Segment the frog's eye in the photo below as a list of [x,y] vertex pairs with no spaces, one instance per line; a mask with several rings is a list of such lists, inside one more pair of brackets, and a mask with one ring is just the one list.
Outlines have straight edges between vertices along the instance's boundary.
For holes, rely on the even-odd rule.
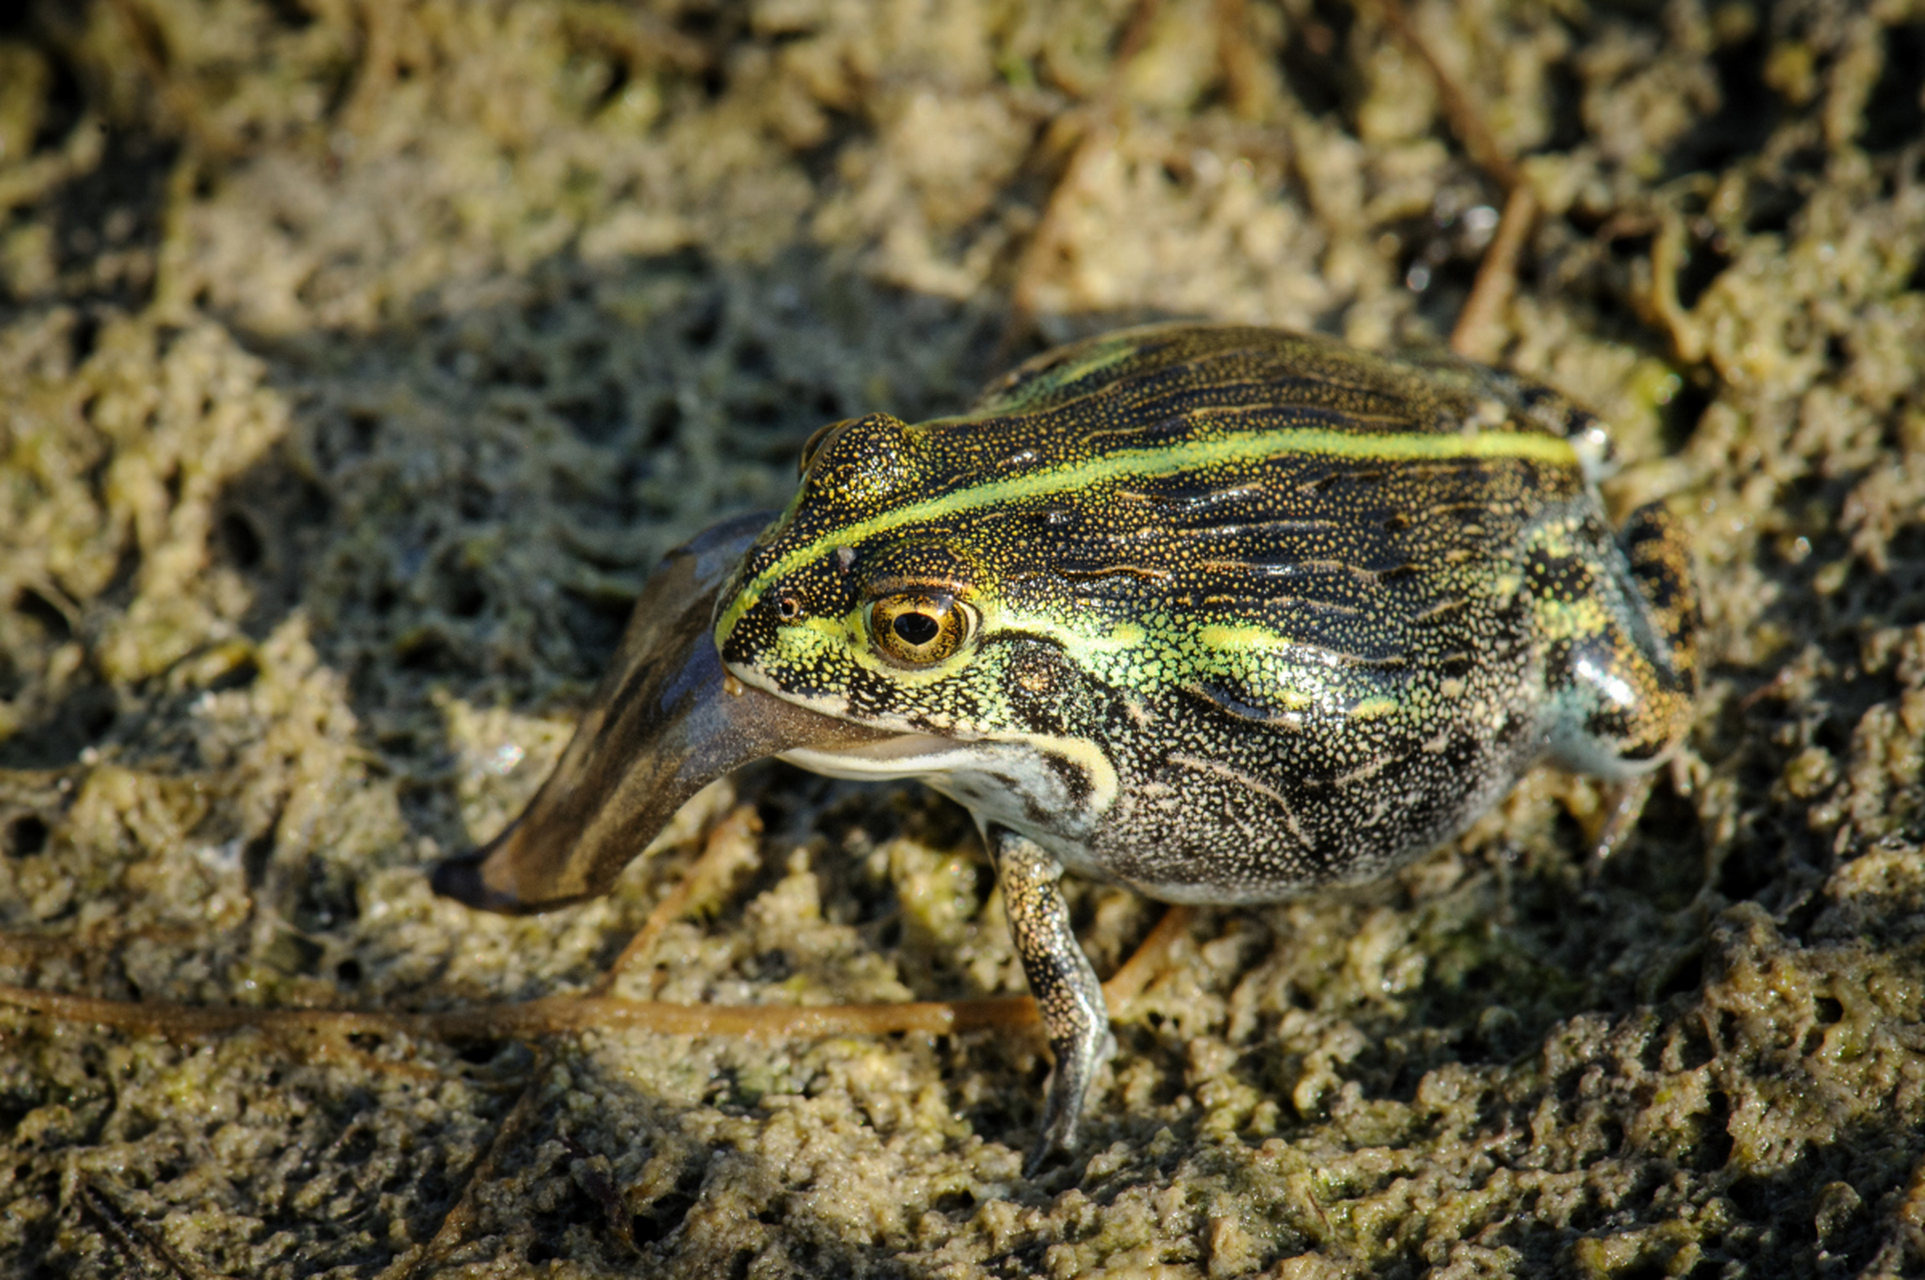
[[869,624],[874,643],[884,656],[907,666],[927,666],[941,661],[955,653],[971,635],[975,627],[975,610],[944,592],[896,594],[873,602],[869,610]]
[[822,446],[833,432],[846,423],[838,421],[826,424],[816,429],[807,439],[802,447],[798,458],[797,469],[798,477],[806,474],[810,465]]

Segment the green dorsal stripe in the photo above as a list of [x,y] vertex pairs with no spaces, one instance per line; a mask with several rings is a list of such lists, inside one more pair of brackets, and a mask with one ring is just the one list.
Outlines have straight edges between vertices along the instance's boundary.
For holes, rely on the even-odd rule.
[[1373,434],[1317,428],[1292,428],[1247,435],[1231,435],[1157,448],[1126,449],[963,488],[844,525],[784,554],[745,585],[716,621],[715,636],[719,644],[773,582],[841,546],[853,545],[875,534],[1006,503],[1118,482],[1166,477],[1218,467],[1235,467],[1293,454],[1397,460],[1418,459],[1505,458],[1532,460],[1573,469],[1578,466],[1578,455],[1567,440],[1549,435],[1506,431]]

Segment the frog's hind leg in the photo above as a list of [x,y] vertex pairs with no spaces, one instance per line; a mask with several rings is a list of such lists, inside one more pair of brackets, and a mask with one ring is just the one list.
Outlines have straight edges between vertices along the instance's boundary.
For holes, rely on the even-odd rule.
[[1532,571],[1557,623],[1546,632],[1552,643],[1548,677],[1557,711],[1549,742],[1554,757],[1567,768],[1619,782],[1649,771],[1665,759],[1682,739],[1693,717],[1698,677],[1697,602],[1684,528],[1661,504],[1651,504],[1635,511],[1618,540],[1598,536],[1589,555],[1560,558],[1571,546],[1554,535],[1533,549]]
[[[1655,765],[1669,755],[1688,728],[1693,711],[1698,677],[1697,633],[1699,614],[1684,526],[1659,502],[1635,510],[1619,539],[1641,599],[1650,639],[1639,646],[1652,663],[1648,709],[1620,757],[1628,763]],[[1646,769],[1608,784],[1608,814],[1588,859],[1588,871],[1594,878],[1635,828],[1651,791],[1652,774]]]

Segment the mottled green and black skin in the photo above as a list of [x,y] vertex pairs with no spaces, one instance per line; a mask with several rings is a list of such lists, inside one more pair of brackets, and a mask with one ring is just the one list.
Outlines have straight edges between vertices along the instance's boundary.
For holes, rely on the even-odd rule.
[[[877,745],[789,753],[808,767],[851,776],[919,776],[975,811],[999,870],[1012,928],[1058,1060],[1036,1158],[1071,1142],[1084,1091],[1111,1045],[1100,989],[1068,926],[1056,880],[1066,868],[1180,903],[1251,903],[1380,875],[1457,833],[1540,757],[1616,779],[1650,768],[1672,748],[1689,722],[1695,685],[1694,602],[1681,532],[1660,507],[1643,508],[1615,538],[1591,483],[1606,448],[1596,420],[1546,388],[1446,358],[1390,359],[1321,339],[1256,328],[1177,325],[1127,331],[1052,352],[1003,379],[970,414],[914,426],[878,414],[826,428],[806,453],[801,489],[721,592],[714,636],[726,669],[746,683],[817,712],[901,735]],[[960,642],[934,662],[902,661],[872,633],[891,610],[922,605],[958,620]]]

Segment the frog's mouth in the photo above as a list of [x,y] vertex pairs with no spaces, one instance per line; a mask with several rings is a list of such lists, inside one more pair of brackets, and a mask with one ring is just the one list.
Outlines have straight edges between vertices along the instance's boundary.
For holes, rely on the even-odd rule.
[[474,907],[517,914],[545,910],[606,893],[628,862],[645,849],[696,791],[744,763],[785,752],[832,753],[853,748],[890,754],[894,734],[812,712],[726,676],[710,628],[718,593],[770,517],[762,512],[718,525],[668,556],[642,591],[610,668],[557,767],[522,814],[484,847],[441,861],[431,877],[435,891]]

